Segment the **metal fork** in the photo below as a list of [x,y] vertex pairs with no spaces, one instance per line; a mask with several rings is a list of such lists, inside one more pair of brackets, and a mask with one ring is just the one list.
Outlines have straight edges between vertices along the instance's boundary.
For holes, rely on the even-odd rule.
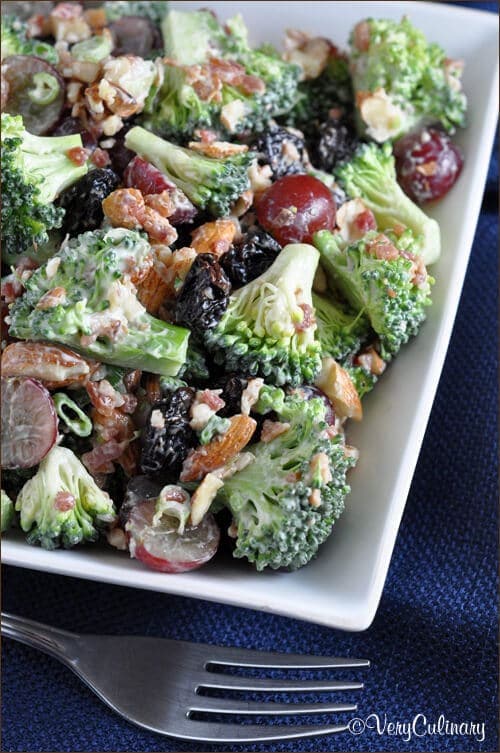
[[[224,668],[303,670],[350,669],[369,666],[369,660],[271,653],[148,637],[82,635],[68,632],[10,614],[1,613],[2,636],[17,640],[48,653],[61,661],[71,669],[110,707],[128,720],[151,731],[190,741],[217,743],[247,743],[295,739],[342,732],[349,728],[346,723],[328,724],[312,726],[281,724],[239,724],[230,718],[235,715],[266,717],[308,714],[333,714],[357,711],[356,703],[282,703],[265,700],[261,702],[243,700],[237,696],[233,698],[202,695],[199,691],[260,691],[269,694],[281,692],[300,693],[361,690],[363,682],[331,680],[295,680],[225,674]],[[221,721],[220,716],[228,718],[228,723]]]

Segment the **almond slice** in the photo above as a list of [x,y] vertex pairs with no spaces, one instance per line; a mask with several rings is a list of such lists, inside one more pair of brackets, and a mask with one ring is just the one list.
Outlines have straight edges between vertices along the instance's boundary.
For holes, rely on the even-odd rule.
[[199,525],[210,507],[212,502],[216,496],[218,491],[224,484],[222,480],[213,474],[208,473],[203,480],[194,493],[191,499],[191,506],[190,521],[192,526]]
[[61,346],[35,342],[15,342],[8,345],[3,352],[1,360],[2,375],[6,377],[11,376],[24,376],[39,379],[48,389],[56,389],[64,386],[82,384],[87,381],[91,373],[97,366],[69,349]]
[[362,405],[357,391],[347,371],[340,366],[333,358],[328,357],[323,359],[322,364],[322,369],[315,383],[328,397],[333,404],[336,415],[340,418],[352,418],[358,421],[362,419]]
[[256,428],[256,421],[245,415],[239,414],[231,417],[229,429],[223,435],[219,435],[208,444],[194,449],[188,456],[184,462],[183,469],[180,476],[180,481],[184,482],[200,480],[204,476],[223,466],[246,446],[250,440]]

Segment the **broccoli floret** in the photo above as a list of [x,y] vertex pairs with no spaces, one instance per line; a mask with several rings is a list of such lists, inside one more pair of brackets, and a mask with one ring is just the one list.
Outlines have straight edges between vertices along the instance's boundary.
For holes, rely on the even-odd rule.
[[453,132],[457,126],[464,127],[467,100],[461,89],[462,64],[448,59],[443,49],[437,43],[429,43],[422,32],[414,27],[405,16],[401,21],[378,19],[363,20],[355,27],[350,39],[350,65],[354,88],[357,98],[360,130],[377,141],[384,141],[404,134],[421,124],[438,121],[448,131]]
[[417,274],[412,256],[413,242],[411,231],[407,230],[399,237],[389,230],[385,235],[370,230],[360,241],[347,245],[329,231],[321,231],[315,235],[314,241],[321,254],[321,262],[331,283],[349,303],[353,309],[367,317],[373,329],[379,336],[381,348],[380,354],[384,360],[389,360],[411,336],[416,335],[426,315],[426,308],[430,303],[430,285],[434,280],[425,274],[425,268]]
[[354,463],[353,458],[346,455],[342,437],[338,435],[331,440],[326,433],[325,404],[320,398],[305,400],[299,395],[286,396],[278,420],[290,425],[285,432],[268,442],[260,442],[244,449],[255,457],[252,463],[226,480],[219,493],[219,498],[232,513],[236,537],[234,557],[247,558],[259,571],[267,567],[296,569],[308,563],[316,554],[319,547],[329,536],[333,525],[344,509],[344,500],[349,491],[346,481],[346,472]]
[[248,175],[248,169],[255,155],[250,152],[244,152],[222,159],[211,158],[192,150],[178,146],[155,135],[141,127],[137,126],[128,131],[125,138],[125,145],[144,159],[154,165],[179,187],[195,205],[210,212],[216,216],[228,215],[231,206],[250,186]]
[[362,400],[365,395],[373,389],[378,380],[378,376],[359,365],[353,366],[344,366],[351,379],[358,393],[360,399]]
[[345,113],[351,113],[353,109],[353,94],[348,59],[334,47],[333,48],[325,68],[317,78],[307,79],[299,83],[296,103],[290,111],[284,118],[286,124],[298,128],[309,138],[317,137],[317,129],[320,124],[328,119],[330,110],[339,108]]
[[321,356],[330,356],[342,365],[346,364],[352,356],[358,352],[362,344],[371,332],[370,324],[363,313],[350,311],[348,307],[333,299],[328,295],[320,295],[314,292],[312,297],[317,325],[317,334],[321,347]]
[[94,542],[98,537],[100,528],[114,521],[116,516],[113,501],[106,492],[101,490],[75,454],[67,448],[56,446],[41,461],[38,471],[23,487],[16,501],[16,510],[20,512],[20,524],[23,531],[27,533],[27,543],[41,546],[46,549],[54,549],[60,547],[70,548],[82,542]]
[[268,381],[278,385],[307,383],[313,381],[320,368],[320,345],[315,338],[316,327],[313,314],[311,290],[319,255],[314,247],[306,244],[290,244],[284,248],[266,272],[232,294],[226,311],[217,325],[205,332],[205,344],[214,354],[215,362],[223,365],[226,371],[249,375],[268,377]]
[[29,38],[27,34],[27,24],[17,17],[13,15],[2,15],[1,20],[1,59],[2,61],[9,56],[14,55],[29,55],[39,57],[44,59],[51,64],[57,64],[59,59],[57,52],[54,46],[36,39]]
[[82,146],[81,136],[77,134],[58,137],[44,137],[32,135],[24,129],[22,116],[1,115],[1,178],[2,200],[1,218],[2,222],[2,251],[4,260],[11,263],[25,253],[48,241],[48,230],[61,226],[65,211],[55,206],[53,202],[61,191],[87,173],[88,167],[86,163],[78,165],[67,156],[68,150]]
[[121,227],[84,233],[64,243],[57,255],[33,272],[25,284],[26,292],[14,302],[10,312],[12,335],[21,339],[54,341],[68,346],[102,362],[151,372],[167,376],[175,376],[185,361],[189,331],[166,323],[149,315],[137,299],[131,276],[146,265],[151,257],[149,242],[139,233]]
[[441,253],[440,229],[437,221],[427,216],[403,191],[397,181],[394,158],[390,143],[379,146],[372,144],[361,144],[354,153],[352,159],[336,167],[334,173],[341,186],[351,198],[360,197],[368,208],[373,212],[379,229],[383,231],[393,228],[404,227],[410,228],[417,242],[417,249],[426,265],[436,263]]
[[10,528],[14,520],[15,515],[14,512],[14,505],[12,501],[6,492],[1,488],[1,499],[0,522],[0,529],[2,533]]
[[163,19],[162,28],[166,58],[163,62],[164,80],[158,91],[151,91],[145,110],[144,122],[148,128],[163,136],[179,142],[187,140],[197,128],[210,128],[225,134],[264,130],[271,118],[286,112],[295,103],[299,68],[285,62],[276,54],[267,49],[251,49],[248,43],[246,28],[240,16],[231,19],[223,27],[211,12],[204,10],[189,12],[173,10]]
[[159,26],[163,18],[167,15],[168,9],[168,4],[167,0],[107,0],[104,4],[106,15],[107,22],[113,22],[125,16],[137,16],[147,18],[155,24]]

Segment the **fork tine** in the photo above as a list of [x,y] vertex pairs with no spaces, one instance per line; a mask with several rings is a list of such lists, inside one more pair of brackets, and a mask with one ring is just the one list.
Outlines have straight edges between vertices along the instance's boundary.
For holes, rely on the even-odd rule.
[[235,743],[240,744],[256,742],[269,742],[327,735],[342,732],[349,728],[346,724],[323,726],[314,726],[298,725],[294,726],[284,725],[265,726],[255,725],[219,724],[207,722],[200,722],[193,720],[188,723],[193,726],[193,732],[179,734],[175,735],[185,740],[207,743]]
[[196,700],[188,706],[191,712],[248,715],[286,715],[291,716],[301,714],[315,714],[349,712],[355,712],[358,704],[340,703],[296,703],[254,702],[237,699],[232,699],[203,696],[198,696]]
[[279,654],[270,652],[215,646],[205,646],[208,655],[207,664],[215,664],[223,666],[233,666],[257,668],[310,669],[334,669],[339,668],[344,669],[366,667],[370,666],[369,660],[343,657],[323,656],[314,656],[295,654]]
[[214,689],[229,690],[281,692],[312,692],[348,690],[360,690],[365,686],[360,682],[332,680],[321,680],[317,681],[307,680],[285,680],[278,678],[258,678],[219,674],[206,672],[197,683],[195,687],[200,687]]

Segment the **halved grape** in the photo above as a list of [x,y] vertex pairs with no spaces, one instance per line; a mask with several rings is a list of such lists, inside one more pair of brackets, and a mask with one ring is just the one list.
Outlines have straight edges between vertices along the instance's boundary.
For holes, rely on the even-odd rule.
[[1,378],[1,405],[2,409],[1,424],[2,445],[1,450],[1,465],[5,468],[29,468],[38,464],[45,456],[56,442],[58,423],[57,415],[51,395],[41,383],[34,379],[22,377]]
[[131,511],[126,528],[129,538],[129,547],[131,555],[151,568],[162,572],[175,573],[185,572],[200,567],[214,556],[219,544],[220,532],[214,517],[210,514],[206,515],[197,527],[186,526],[182,535],[177,532],[179,521],[175,518],[164,515],[158,525],[153,526],[152,522],[155,511],[156,500],[149,500],[136,505]]
[[56,69],[46,61],[35,56],[25,55],[14,55],[6,58],[2,63],[2,83],[5,87],[7,93],[2,106],[3,111],[13,115],[22,115],[25,128],[31,133],[37,135],[43,135],[49,132],[59,121],[65,102],[65,89],[64,80]]

